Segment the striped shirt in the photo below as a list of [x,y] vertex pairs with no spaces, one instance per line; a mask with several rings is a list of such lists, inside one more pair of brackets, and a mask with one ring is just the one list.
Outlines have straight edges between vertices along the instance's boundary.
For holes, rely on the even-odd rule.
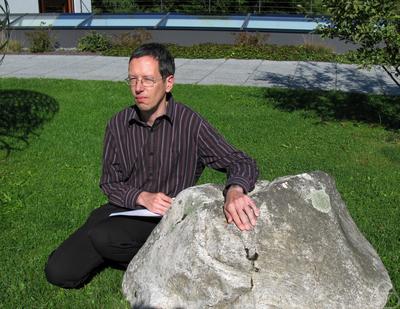
[[207,166],[227,174],[226,188],[233,184],[240,185],[246,193],[253,190],[258,175],[258,171],[254,160],[228,144],[214,128],[198,114],[182,104],[175,102],[171,95],[167,107],[166,114],[156,119],[152,127],[141,120],[138,108],[135,105],[125,109],[114,116],[107,125],[104,142],[103,165],[100,187],[107,196],[110,203],[127,208],[137,208],[136,201],[138,196],[142,191],[153,192],[162,192],[171,197],[175,197],[179,192],[188,187],[195,185],[203,170]]

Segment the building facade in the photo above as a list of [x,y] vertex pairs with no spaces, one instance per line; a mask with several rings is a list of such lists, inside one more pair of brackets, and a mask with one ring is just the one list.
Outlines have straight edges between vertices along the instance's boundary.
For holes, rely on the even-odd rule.
[[9,5],[11,14],[40,13],[90,13],[92,10],[91,4],[91,0],[8,0]]

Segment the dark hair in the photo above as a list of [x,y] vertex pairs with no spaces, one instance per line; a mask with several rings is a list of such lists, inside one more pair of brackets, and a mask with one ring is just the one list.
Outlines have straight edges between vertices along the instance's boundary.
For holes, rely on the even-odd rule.
[[150,56],[157,60],[159,64],[159,71],[163,79],[164,79],[170,75],[174,75],[175,71],[175,66],[174,59],[168,50],[164,45],[157,43],[147,43],[140,46],[135,50],[133,52],[129,60],[129,64],[132,59],[139,58],[145,56]]

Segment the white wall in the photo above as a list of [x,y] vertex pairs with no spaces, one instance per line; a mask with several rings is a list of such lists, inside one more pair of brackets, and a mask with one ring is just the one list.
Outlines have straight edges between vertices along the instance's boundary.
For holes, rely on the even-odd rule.
[[[92,12],[91,1],[92,0],[74,0],[74,9],[75,13],[90,13]],[[82,1],[82,5],[81,3]],[[82,7],[82,11],[81,9]]]
[[10,8],[10,12],[13,13],[39,13],[39,1],[37,0],[8,0],[8,3]]
[[[39,0],[8,0],[9,5],[11,14],[12,13],[39,13]],[[91,4],[91,0],[74,0],[74,9],[75,13],[90,13],[92,10]],[[81,4],[82,1],[82,6]],[[82,12],[81,10],[82,7]]]

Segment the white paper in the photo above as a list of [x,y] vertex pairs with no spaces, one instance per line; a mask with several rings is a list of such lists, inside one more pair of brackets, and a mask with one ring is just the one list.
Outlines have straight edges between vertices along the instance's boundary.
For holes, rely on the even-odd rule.
[[129,216],[146,217],[162,217],[160,214],[154,213],[146,209],[136,209],[134,210],[126,211],[114,213],[112,213],[108,216]]

